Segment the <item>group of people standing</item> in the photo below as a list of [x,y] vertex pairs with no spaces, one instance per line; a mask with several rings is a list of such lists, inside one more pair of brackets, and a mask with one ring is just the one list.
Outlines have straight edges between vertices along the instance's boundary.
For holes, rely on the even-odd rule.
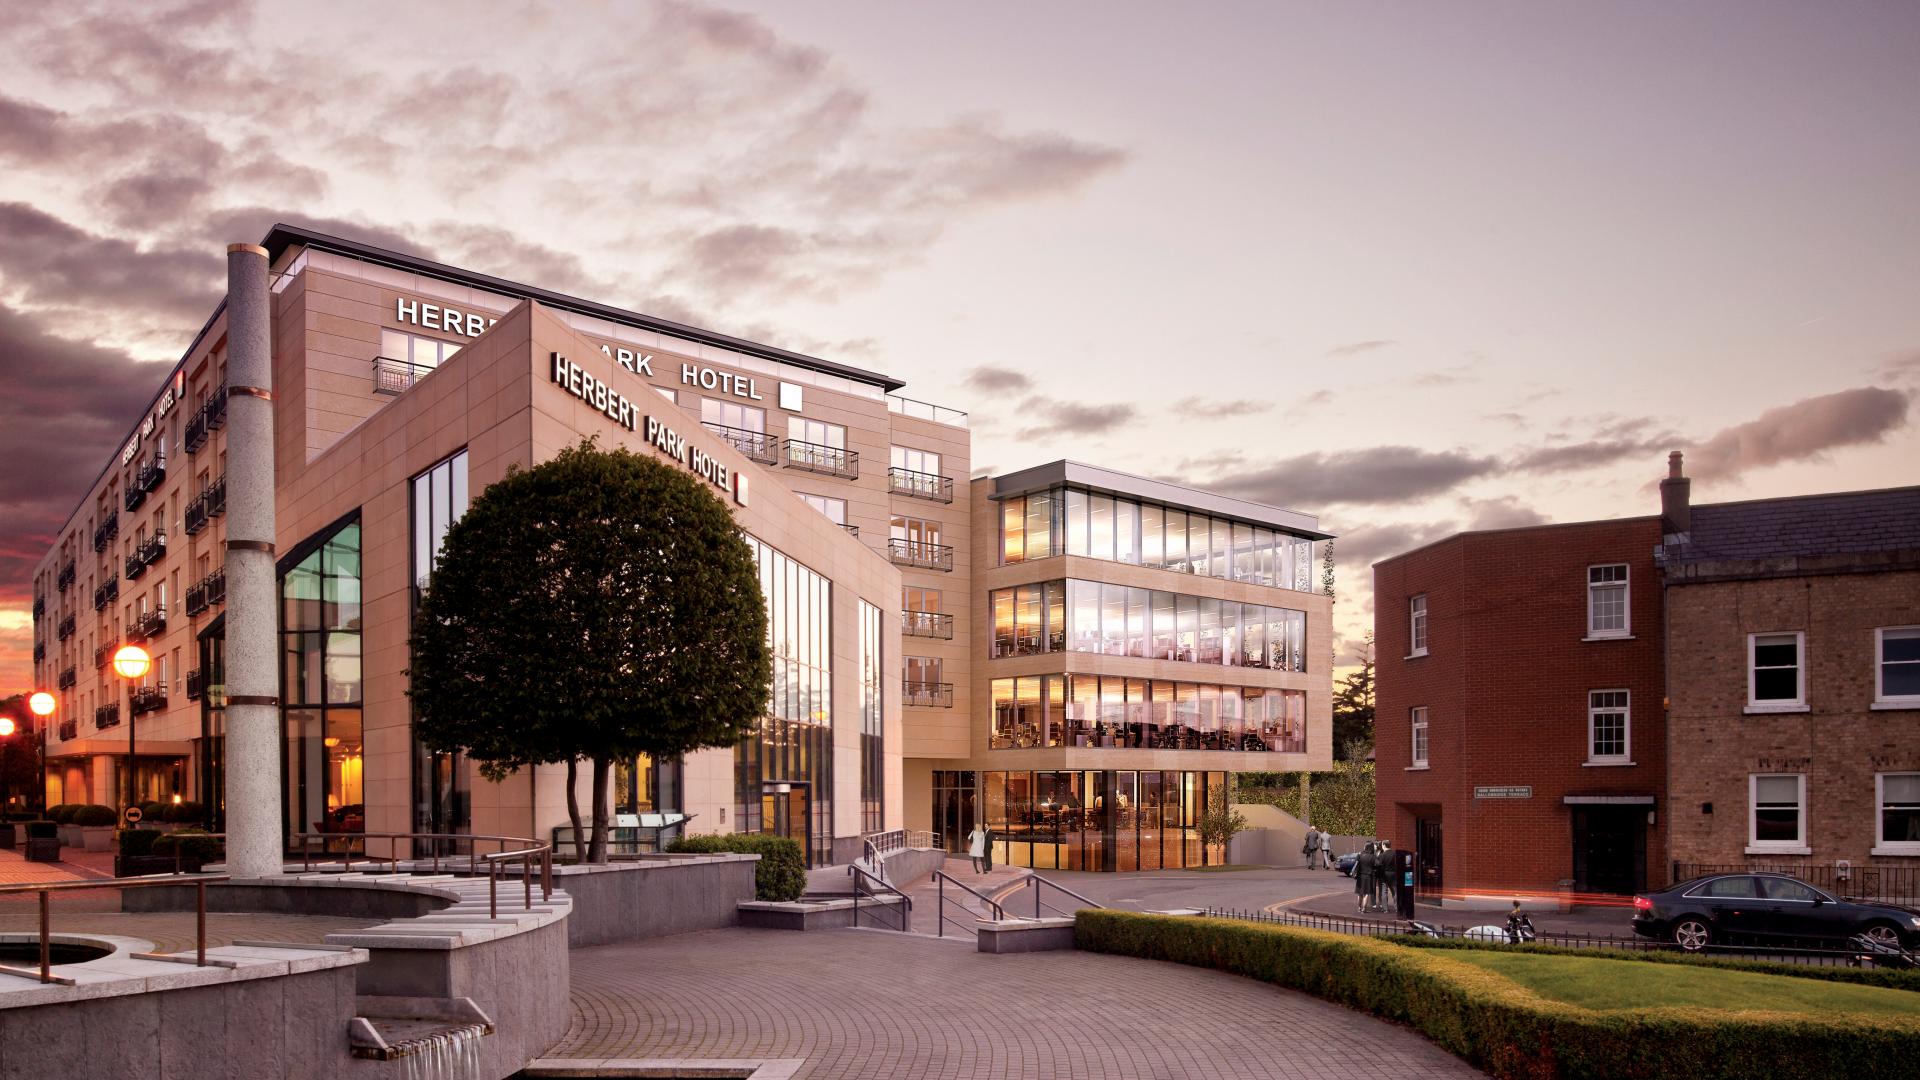
[[1397,910],[1396,879],[1397,861],[1389,840],[1368,841],[1357,857],[1353,873],[1358,910],[1362,912]]

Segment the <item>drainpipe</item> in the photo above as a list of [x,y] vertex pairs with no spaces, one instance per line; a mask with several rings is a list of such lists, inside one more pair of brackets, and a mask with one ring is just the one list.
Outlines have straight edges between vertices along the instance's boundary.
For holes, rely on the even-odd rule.
[[267,250],[252,244],[228,245],[228,283],[227,305],[228,373],[226,560],[226,754],[225,787],[227,868],[234,878],[272,878],[283,873],[283,845],[279,820],[282,743],[276,658],[278,630],[276,599],[274,432]]

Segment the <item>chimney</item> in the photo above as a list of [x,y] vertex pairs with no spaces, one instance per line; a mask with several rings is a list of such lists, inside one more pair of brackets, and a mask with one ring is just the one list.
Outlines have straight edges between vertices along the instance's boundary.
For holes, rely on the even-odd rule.
[[1659,485],[1661,501],[1662,534],[1669,542],[1678,537],[1682,543],[1690,530],[1690,479],[1683,474],[1683,454],[1679,451],[1672,451],[1669,456],[1669,474]]

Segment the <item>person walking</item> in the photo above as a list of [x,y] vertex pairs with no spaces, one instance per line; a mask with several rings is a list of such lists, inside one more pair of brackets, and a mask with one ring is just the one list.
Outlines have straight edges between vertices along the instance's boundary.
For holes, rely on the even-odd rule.
[[1310,825],[1305,834],[1303,846],[1303,852],[1306,860],[1305,865],[1307,869],[1313,869],[1320,844],[1320,833]]
[[1319,831],[1320,844],[1319,848],[1324,864],[1325,869],[1332,870],[1336,868],[1331,851],[1333,839],[1331,833],[1322,827]]
[[1373,898],[1374,882],[1373,844],[1370,840],[1363,848],[1356,860],[1354,874],[1358,910],[1363,913],[1367,911]]
[[987,836],[983,825],[977,824],[968,836],[969,853],[974,873],[984,873],[986,852]]

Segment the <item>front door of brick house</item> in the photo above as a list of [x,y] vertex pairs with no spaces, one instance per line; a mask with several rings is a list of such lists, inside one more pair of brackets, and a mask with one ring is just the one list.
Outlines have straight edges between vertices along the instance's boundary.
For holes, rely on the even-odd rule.
[[1646,808],[1641,806],[1577,806],[1572,808],[1573,873],[1575,891],[1583,893],[1630,894],[1644,888],[1646,883]]
[[1434,897],[1440,894],[1444,885],[1443,870],[1442,822],[1438,817],[1416,819],[1416,844],[1415,851],[1416,895]]

